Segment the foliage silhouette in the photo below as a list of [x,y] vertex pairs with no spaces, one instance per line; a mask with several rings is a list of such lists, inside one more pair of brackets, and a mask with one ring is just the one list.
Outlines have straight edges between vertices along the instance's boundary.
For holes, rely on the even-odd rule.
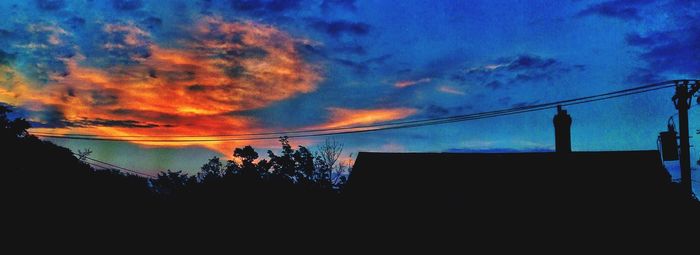
[[202,166],[197,174],[189,175],[181,171],[167,171],[159,173],[157,178],[149,179],[112,169],[96,170],[85,161],[91,150],[79,151],[77,156],[67,149],[28,134],[29,123],[23,119],[9,120],[8,115],[12,110],[11,106],[0,105],[0,138],[3,148],[2,169],[5,176],[2,188],[6,194],[12,194],[6,203],[9,213],[25,217],[43,212],[58,212],[50,214],[52,218],[71,217],[102,217],[96,215],[130,215],[137,211],[141,215],[168,215],[174,212],[178,215],[204,216],[216,210],[232,215],[272,214],[279,211],[294,212],[299,214],[338,205],[340,186],[320,185],[318,164],[324,163],[309,150],[301,145],[297,150],[292,148],[287,138],[281,138],[282,152],[278,155],[268,150],[269,160],[261,159],[253,147],[236,148],[233,152],[234,160],[225,161],[217,157],[212,158]]

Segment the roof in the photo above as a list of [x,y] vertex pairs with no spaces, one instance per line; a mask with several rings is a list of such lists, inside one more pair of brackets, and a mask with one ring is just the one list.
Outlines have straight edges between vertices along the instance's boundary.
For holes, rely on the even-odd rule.
[[628,198],[637,197],[648,199],[668,186],[670,176],[663,166],[658,151],[603,151],[599,152],[547,153],[386,153],[360,152],[350,176],[347,191],[349,196],[364,202],[374,202],[378,205],[390,206],[421,205],[456,207],[500,203],[513,205],[554,204],[579,204],[618,205],[622,203],[644,202]]

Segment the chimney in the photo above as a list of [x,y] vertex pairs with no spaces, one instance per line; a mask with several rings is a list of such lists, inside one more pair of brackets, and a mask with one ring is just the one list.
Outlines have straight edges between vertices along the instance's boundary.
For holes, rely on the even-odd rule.
[[557,113],[554,117],[553,121],[555,129],[555,144],[557,153],[566,153],[571,152],[571,145],[570,130],[572,119],[570,115],[568,115],[567,111],[562,109],[561,105],[557,105]]

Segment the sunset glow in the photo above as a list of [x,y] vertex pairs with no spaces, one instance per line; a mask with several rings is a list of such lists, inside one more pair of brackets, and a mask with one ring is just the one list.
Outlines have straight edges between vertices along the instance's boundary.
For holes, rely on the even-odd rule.
[[[101,46],[104,51],[131,49],[144,46],[148,55],[130,55],[131,64],[117,65],[101,68],[92,67],[81,64],[89,57],[79,52],[75,56],[55,59],[66,65],[67,69],[63,74],[51,73],[46,84],[31,83],[14,70],[4,65],[2,71],[7,74],[2,82],[12,85],[0,87],[0,101],[28,107],[39,111],[48,107],[59,111],[70,125],[65,127],[38,128],[34,131],[44,131],[119,136],[179,135],[177,136],[260,132],[265,128],[258,126],[255,118],[236,114],[236,112],[260,108],[297,95],[314,91],[322,79],[321,68],[302,61],[294,46],[295,38],[273,27],[249,22],[226,22],[217,17],[203,17],[191,31],[194,37],[179,48],[162,48],[150,40],[150,34],[131,24],[124,25],[106,24],[103,31],[109,36],[114,36],[118,40]],[[60,28],[29,25],[28,31],[39,34],[48,34],[38,48],[67,44],[60,38],[72,36]],[[236,144],[226,144],[198,142],[175,143],[136,142],[145,145],[175,146],[202,145],[228,154]],[[85,120],[109,120],[128,121],[129,125],[87,125]]]

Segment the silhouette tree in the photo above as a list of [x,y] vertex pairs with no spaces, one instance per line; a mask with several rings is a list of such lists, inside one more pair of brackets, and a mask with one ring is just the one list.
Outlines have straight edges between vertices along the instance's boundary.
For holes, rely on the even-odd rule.
[[323,144],[320,145],[317,152],[318,156],[317,157],[316,162],[318,169],[319,174],[317,178],[321,185],[325,187],[329,187],[333,185],[334,181],[334,177],[333,177],[335,169],[341,170],[344,165],[337,161],[341,155],[343,148],[343,144],[336,141],[337,140],[326,139]]
[[257,152],[250,146],[246,146],[243,148],[235,148],[233,156],[241,160],[241,166],[237,165],[234,161],[230,161],[229,167],[231,173],[236,173],[232,170],[237,168],[239,174],[248,178],[259,178],[263,177],[268,173],[263,169],[259,168],[254,162],[259,156]]
[[[12,194],[3,204],[6,213],[20,217],[35,217],[34,219],[62,219],[75,215],[81,215],[86,217],[85,212],[89,211],[91,215],[113,214],[136,208],[147,210],[153,206],[154,196],[146,178],[125,174],[115,170],[96,170],[76,157],[71,151],[47,141],[42,141],[26,132],[31,125],[23,118],[8,119],[13,107],[0,104],[0,145],[3,149],[2,166],[4,181],[2,187],[7,192],[3,194]],[[42,217],[36,217],[39,212]]]
[[13,141],[17,138],[21,138],[27,136],[28,134],[26,130],[30,128],[30,124],[24,119],[20,118],[12,120],[9,120],[7,113],[13,112],[11,106],[0,104],[0,137],[4,140]]
[[342,190],[347,183],[349,174],[352,172],[352,166],[354,165],[353,158],[353,153],[350,153],[346,162],[339,162],[336,170],[332,178],[332,184],[334,188],[338,190]]
[[201,170],[199,174],[199,178],[203,180],[210,179],[218,179],[224,176],[225,172],[226,169],[225,169],[223,164],[219,158],[215,156],[216,157],[210,158],[208,162],[201,167]]
[[154,190],[159,194],[166,196],[175,196],[178,192],[182,192],[188,184],[190,184],[194,182],[192,177],[190,177],[186,174],[181,171],[175,171],[167,170],[167,172],[160,172],[155,180],[151,180],[151,184]]
[[87,160],[87,158],[93,153],[90,149],[86,149],[84,150],[78,150],[77,155],[79,160],[83,161]]
[[280,156],[275,155],[271,150],[268,150],[268,156],[270,159],[272,175],[278,179],[290,181],[294,181],[295,175],[295,164],[292,155],[294,152],[290,145],[287,137],[283,137],[279,140],[282,146],[282,151]]

